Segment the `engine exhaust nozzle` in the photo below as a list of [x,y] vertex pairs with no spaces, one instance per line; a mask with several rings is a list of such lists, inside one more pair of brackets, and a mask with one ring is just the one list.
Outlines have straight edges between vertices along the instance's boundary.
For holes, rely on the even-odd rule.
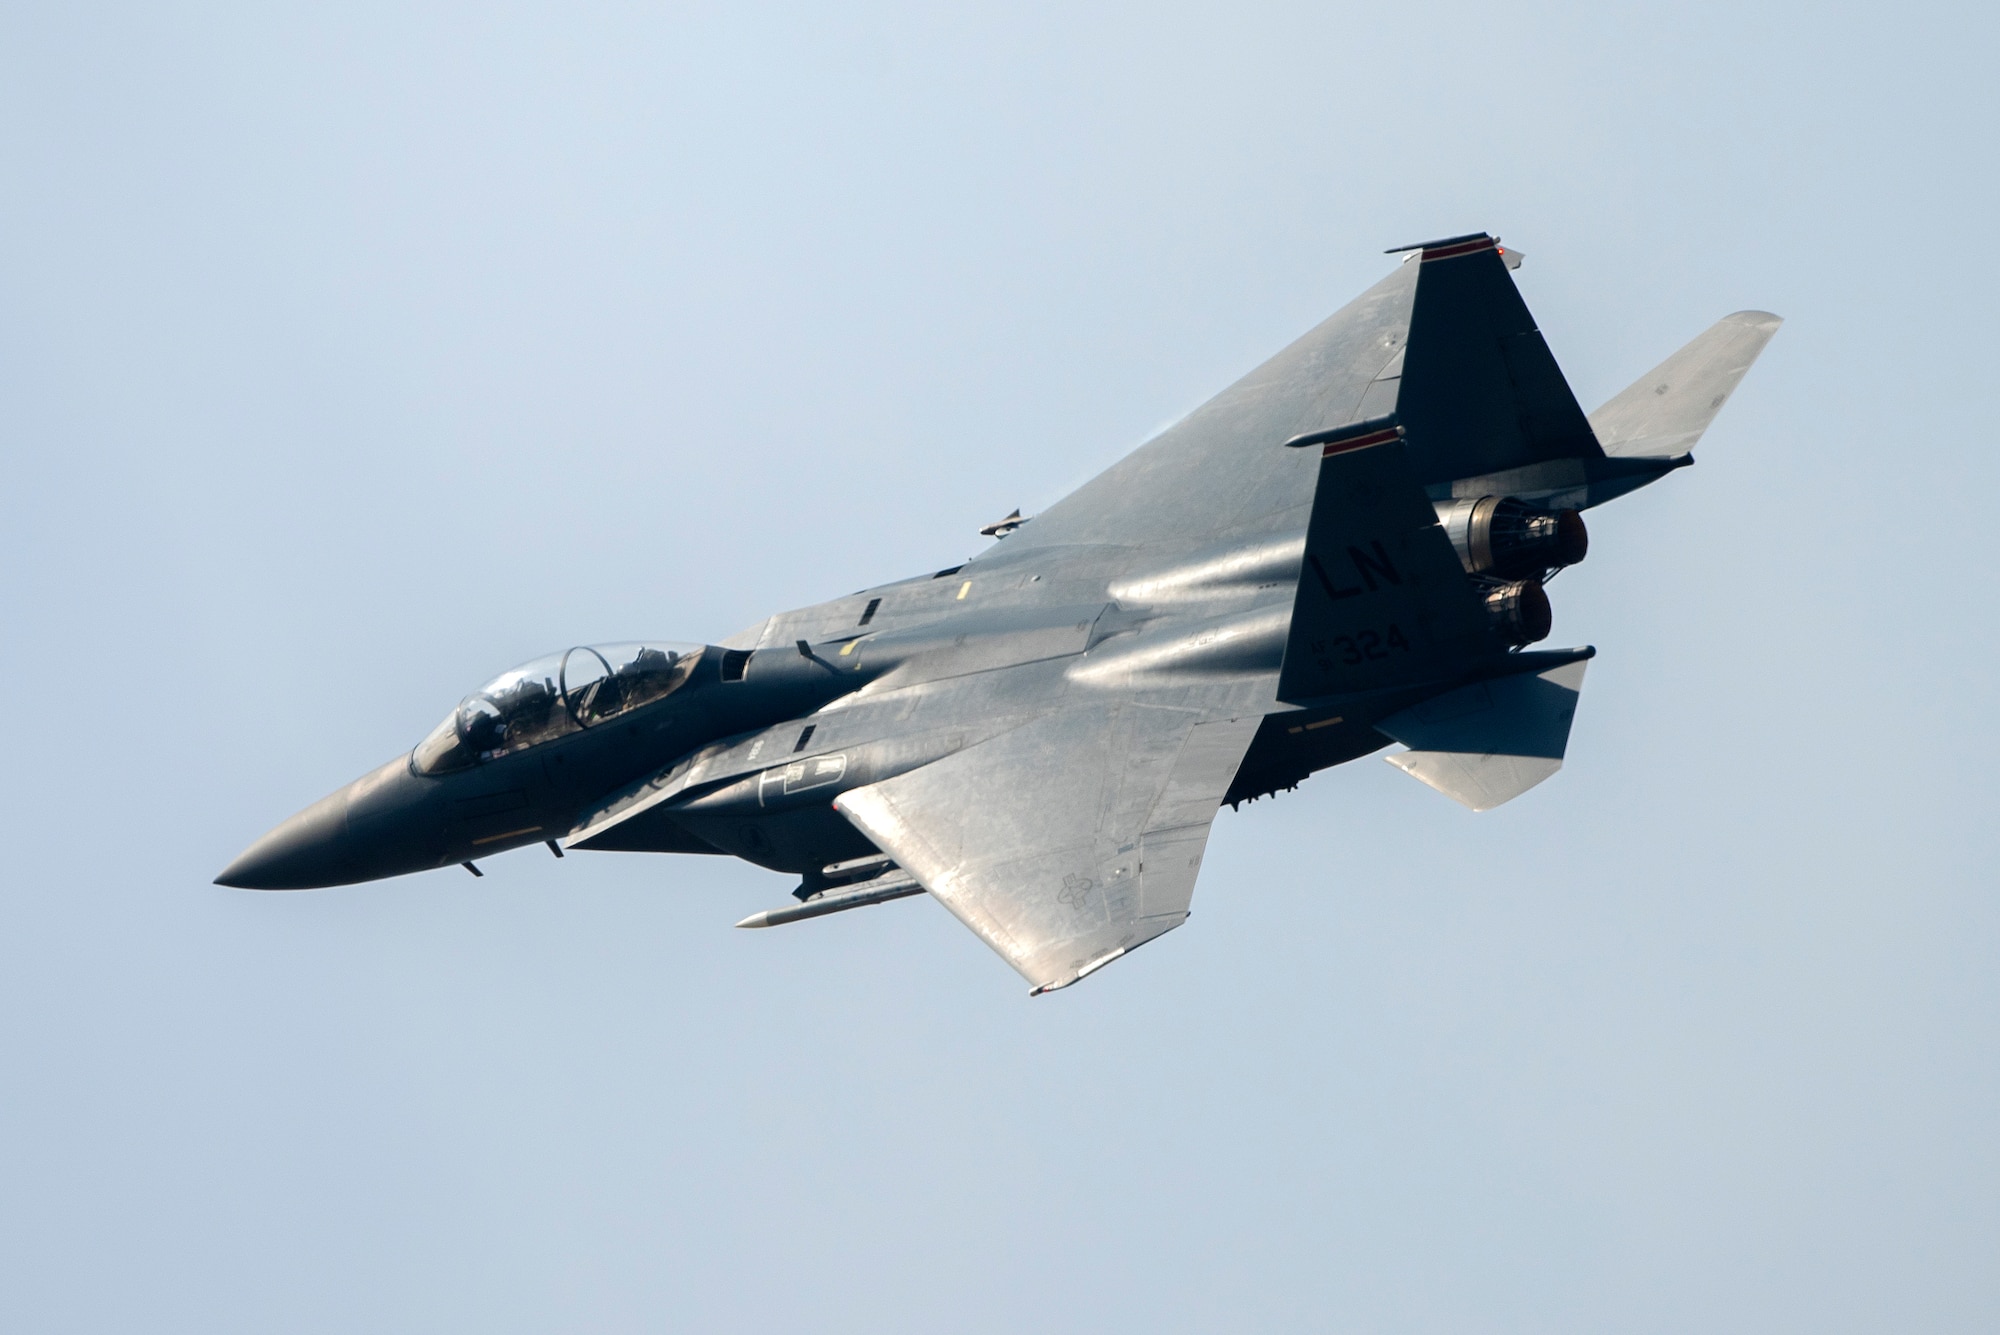
[[1492,625],[1512,646],[1522,646],[1546,639],[1552,628],[1552,607],[1539,578],[1505,583],[1491,589],[1485,596],[1485,608]]
[[1578,563],[1588,554],[1588,533],[1580,513],[1572,509],[1549,511],[1538,509],[1514,497],[1488,497],[1456,500],[1437,504],[1438,521],[1444,528],[1467,572],[1516,579],[1538,577],[1548,570]]

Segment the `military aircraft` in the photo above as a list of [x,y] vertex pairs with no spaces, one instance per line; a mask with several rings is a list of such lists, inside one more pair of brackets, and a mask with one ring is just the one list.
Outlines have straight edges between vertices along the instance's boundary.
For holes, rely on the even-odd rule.
[[417,746],[296,815],[260,839],[216,879],[225,886],[285,890],[351,883],[476,861],[516,847],[730,855],[801,878],[791,903],[739,922],[761,928],[928,892],[1043,993],[1071,985],[1184,922],[1217,808],[1293,788],[1312,773],[1401,743],[1388,762],[1477,812],[1507,801],[1557,772],[1592,648],[1531,650],[1552,628],[1545,579],[1586,556],[1583,512],[1692,463],[1691,449],[1781,322],[1760,310],[1728,315],[1586,418],[1516,289],[1517,255],[1483,232],[1402,247],[1399,268],[1272,359],[1043,513],[986,526],[995,543],[972,561],[780,615],[723,642],[582,645],[505,672],[468,696]]

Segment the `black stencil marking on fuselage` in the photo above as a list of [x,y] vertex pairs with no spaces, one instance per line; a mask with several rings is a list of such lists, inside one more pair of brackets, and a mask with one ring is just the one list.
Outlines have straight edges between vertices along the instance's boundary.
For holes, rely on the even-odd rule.
[[1372,557],[1357,547],[1349,546],[1347,552],[1358,573],[1372,593],[1379,587],[1374,576],[1378,573],[1393,584],[1399,585],[1403,582],[1400,573],[1396,570],[1380,540],[1372,540],[1371,545],[1374,553]]
[[1363,590],[1359,588],[1340,588],[1333,583],[1316,554],[1308,554],[1307,559],[1328,597],[1333,600],[1338,600],[1362,595]]

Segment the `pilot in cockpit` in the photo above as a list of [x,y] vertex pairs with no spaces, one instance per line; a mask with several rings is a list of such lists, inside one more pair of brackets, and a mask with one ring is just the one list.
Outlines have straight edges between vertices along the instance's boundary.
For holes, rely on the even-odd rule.
[[596,648],[585,646],[542,659],[505,673],[465,699],[449,718],[417,747],[410,761],[418,774],[442,773],[485,761],[572,733],[661,699],[684,684],[701,651],[698,644],[665,649],[654,645],[626,644]]

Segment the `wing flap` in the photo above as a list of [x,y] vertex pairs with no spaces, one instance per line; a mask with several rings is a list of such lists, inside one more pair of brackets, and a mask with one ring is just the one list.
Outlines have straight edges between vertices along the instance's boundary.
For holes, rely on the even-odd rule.
[[1041,991],[1063,987],[1185,921],[1211,821],[1259,721],[1256,717],[1203,721],[1195,711],[1130,704],[1102,704],[1061,711],[909,773],[841,795],[837,809]]

